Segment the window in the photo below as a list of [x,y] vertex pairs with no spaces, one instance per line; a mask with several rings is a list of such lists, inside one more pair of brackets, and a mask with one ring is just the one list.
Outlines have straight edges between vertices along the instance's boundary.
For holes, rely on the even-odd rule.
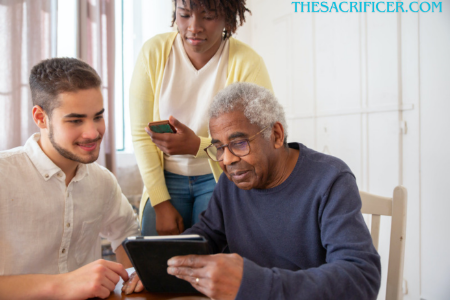
[[172,1],[167,0],[163,1],[159,0],[136,0],[132,1],[120,0],[115,2],[116,19],[116,56],[115,65],[116,69],[115,84],[115,114],[116,146],[118,151],[133,152],[133,150],[129,120],[129,88],[134,67],[137,57],[142,46],[147,40],[157,34],[175,30],[171,27],[172,11]]

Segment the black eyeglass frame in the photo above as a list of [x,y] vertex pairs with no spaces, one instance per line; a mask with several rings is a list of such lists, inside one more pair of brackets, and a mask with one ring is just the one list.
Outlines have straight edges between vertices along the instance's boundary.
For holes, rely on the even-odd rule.
[[[272,126],[270,125],[268,125],[260,131],[254,135],[248,138],[244,139],[240,139],[221,146],[217,148],[217,149],[226,147],[232,154],[238,157],[243,157],[249,155],[251,151],[250,142],[254,140],[257,136],[268,128]],[[243,141],[246,141],[248,146],[248,153],[244,155],[239,155],[235,154],[229,146],[231,144],[241,142]],[[208,152],[208,148],[215,147],[214,144],[210,144],[208,147],[204,148],[204,150],[210,159],[217,162],[223,161],[223,156],[221,160],[217,160],[211,157]]]

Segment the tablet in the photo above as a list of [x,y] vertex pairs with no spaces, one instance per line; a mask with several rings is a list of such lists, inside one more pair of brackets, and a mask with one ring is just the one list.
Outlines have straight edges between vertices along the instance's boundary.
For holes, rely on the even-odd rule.
[[210,254],[209,246],[205,238],[199,235],[173,235],[171,236],[150,236],[128,237],[122,244],[131,262],[147,291],[152,292],[187,293],[199,293],[190,283],[167,273],[167,261],[174,256],[194,254],[201,255]]

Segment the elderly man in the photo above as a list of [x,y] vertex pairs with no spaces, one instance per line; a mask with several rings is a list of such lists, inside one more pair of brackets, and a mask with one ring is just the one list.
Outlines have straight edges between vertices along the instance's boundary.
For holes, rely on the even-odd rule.
[[169,260],[168,272],[191,283],[197,290],[215,299],[376,299],[380,284],[380,258],[372,244],[371,238],[360,211],[361,203],[355,178],[346,164],[337,158],[314,151],[299,143],[286,143],[286,124],[283,108],[268,90],[250,83],[236,83],[222,90],[215,98],[211,106],[209,127],[213,143],[205,149],[212,160],[219,161],[224,172],[215,189],[207,210],[202,214],[200,222],[184,233],[189,234],[199,234],[207,238],[213,253],[220,253],[227,245],[232,254],[175,257]]

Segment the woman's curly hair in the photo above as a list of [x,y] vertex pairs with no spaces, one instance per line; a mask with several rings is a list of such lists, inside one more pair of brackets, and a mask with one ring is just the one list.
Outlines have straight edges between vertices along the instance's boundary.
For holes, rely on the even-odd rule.
[[[190,0],[191,9],[197,6],[204,7],[208,11],[215,10],[218,15],[225,17],[225,27],[223,35],[224,40],[232,36],[237,30],[238,26],[242,26],[245,21],[245,13],[248,12],[251,14],[251,12],[245,5],[247,0]],[[176,19],[176,6],[177,0],[173,0],[174,6],[173,16],[172,23],[172,27],[175,23]],[[186,4],[186,0],[181,0],[184,6]]]

